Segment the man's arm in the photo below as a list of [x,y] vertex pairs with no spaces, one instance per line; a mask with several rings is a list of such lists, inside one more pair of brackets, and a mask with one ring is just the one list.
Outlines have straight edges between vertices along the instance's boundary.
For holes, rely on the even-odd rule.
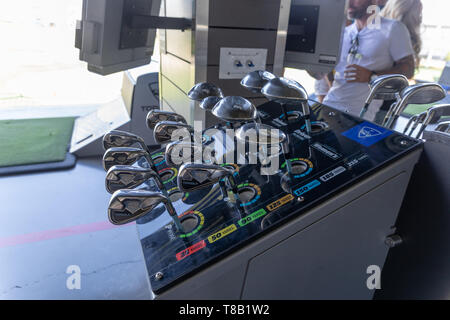
[[388,70],[378,71],[374,70],[377,75],[393,74],[401,74],[405,76],[409,79],[413,78],[414,74],[415,64],[414,56],[410,55],[394,63],[394,66]]
[[385,70],[369,70],[365,68],[355,64],[347,66],[347,67],[344,73],[347,82],[359,82],[366,83],[370,82],[371,77],[374,71],[377,75],[394,74],[401,74],[405,76],[410,79],[414,76],[414,72],[415,64],[413,55],[410,55],[395,62],[393,67],[389,69]]

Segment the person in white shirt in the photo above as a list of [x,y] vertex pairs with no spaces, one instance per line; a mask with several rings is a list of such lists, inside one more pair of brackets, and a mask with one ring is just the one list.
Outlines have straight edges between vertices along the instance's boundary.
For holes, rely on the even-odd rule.
[[[376,6],[376,0],[349,0],[348,13],[349,19],[353,19],[354,23],[345,28],[340,60],[335,69],[333,84],[323,102],[325,104],[355,115],[359,114],[369,93],[368,83],[377,76],[387,74],[402,74],[411,79],[414,74],[414,54],[408,30],[401,22],[384,18],[380,16],[373,17],[380,10]],[[372,121],[382,102],[374,100],[370,106],[365,118]]]

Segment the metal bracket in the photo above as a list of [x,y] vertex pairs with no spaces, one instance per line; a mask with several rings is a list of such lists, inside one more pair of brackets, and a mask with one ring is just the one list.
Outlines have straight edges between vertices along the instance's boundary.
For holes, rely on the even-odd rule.
[[388,247],[393,248],[403,243],[403,239],[398,235],[396,234],[394,234],[389,236],[385,239],[385,243]]
[[148,44],[148,29],[171,29],[182,30],[191,29],[194,24],[192,20],[183,18],[161,17],[152,15],[152,1],[144,0],[124,0],[122,22],[121,30],[120,47],[122,49],[145,47],[153,44]]
[[164,17],[155,16],[139,15],[133,15],[129,23],[130,27],[134,29],[150,29],[154,28],[165,29],[170,29],[181,30],[183,31],[187,29],[192,29],[193,23],[191,19],[182,18]]

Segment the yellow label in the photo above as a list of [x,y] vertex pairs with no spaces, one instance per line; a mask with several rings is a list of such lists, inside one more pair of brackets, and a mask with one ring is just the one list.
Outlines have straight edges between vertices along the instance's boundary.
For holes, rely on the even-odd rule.
[[267,208],[269,211],[273,211],[294,199],[294,196],[291,194],[289,194],[275,201],[268,205],[267,204]]
[[236,230],[237,230],[237,228],[235,224],[233,224],[229,226],[212,235],[208,237],[208,241],[211,243],[212,243],[220,239],[225,237]]

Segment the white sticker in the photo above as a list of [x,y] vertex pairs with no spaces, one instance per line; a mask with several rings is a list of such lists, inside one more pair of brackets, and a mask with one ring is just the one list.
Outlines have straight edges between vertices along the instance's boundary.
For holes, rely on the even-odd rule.
[[328,181],[332,179],[346,170],[344,167],[340,166],[320,177],[320,180],[324,182]]

